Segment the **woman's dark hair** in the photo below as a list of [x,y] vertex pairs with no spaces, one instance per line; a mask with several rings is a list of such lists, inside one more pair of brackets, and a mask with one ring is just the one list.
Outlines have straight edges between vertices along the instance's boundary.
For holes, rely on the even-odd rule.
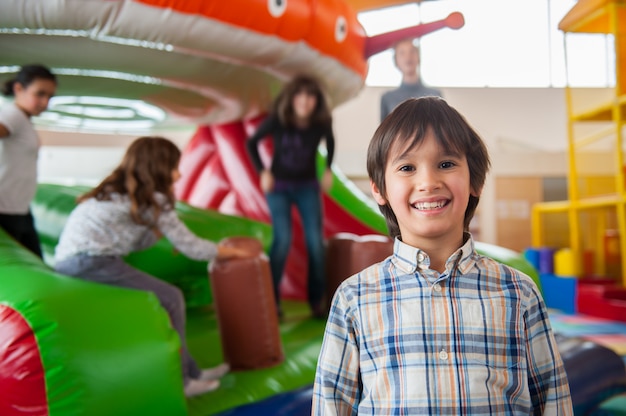
[[275,100],[273,110],[283,125],[290,127],[295,126],[295,115],[293,107],[293,100],[294,96],[303,91],[316,97],[316,106],[311,116],[310,125],[322,125],[329,126],[332,122],[332,115],[325,96],[318,80],[311,76],[307,75],[298,75],[283,87],[281,92]]
[[[429,130],[432,131],[438,143],[446,150],[454,154],[465,155],[469,169],[471,190],[477,192],[482,189],[490,166],[490,161],[487,149],[483,141],[461,114],[440,97],[421,97],[404,101],[385,118],[374,134],[368,148],[367,157],[367,169],[369,177],[383,197],[387,199],[385,172],[391,149],[412,149],[420,144]],[[400,236],[398,221],[388,203],[379,207],[386,220],[389,233],[392,238]],[[464,230],[468,231],[470,222],[474,214],[480,197],[470,195],[464,218]]]
[[28,65],[22,66],[20,70],[15,77],[5,82],[2,89],[3,96],[14,96],[14,86],[17,82],[26,88],[33,82],[38,79],[43,79],[53,81],[56,85],[57,81],[56,76],[45,66],[37,64]]
[[136,223],[150,225],[154,223],[162,210],[162,206],[155,198],[155,193],[163,194],[167,199],[167,207],[172,209],[176,201],[173,192],[173,183],[172,172],[177,169],[181,154],[180,150],[173,142],[161,137],[146,136],[136,139],[128,148],[119,166],[95,188],[78,198],[78,203],[92,197],[100,200],[110,200],[112,192],[128,196],[131,203],[131,216]]

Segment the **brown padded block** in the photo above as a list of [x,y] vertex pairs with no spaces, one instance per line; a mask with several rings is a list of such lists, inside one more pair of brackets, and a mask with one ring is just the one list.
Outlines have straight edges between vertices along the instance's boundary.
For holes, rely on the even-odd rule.
[[240,236],[234,236],[223,239],[219,243],[220,246],[229,247],[235,247],[244,248],[248,251],[257,255],[263,255],[263,248],[261,243],[258,239],[250,237]]
[[383,260],[393,253],[393,240],[389,237],[375,234],[360,236],[350,233],[338,233],[328,239],[327,245],[326,262],[326,282],[328,305],[338,286],[347,278],[361,271],[371,265]]
[[269,263],[267,257],[263,252],[261,243],[256,239],[248,237],[231,237],[221,241],[219,245],[245,247],[257,253],[256,257],[244,259],[214,260],[209,267],[211,284],[224,357],[234,371],[271,367],[285,360],[280,336],[278,319]]

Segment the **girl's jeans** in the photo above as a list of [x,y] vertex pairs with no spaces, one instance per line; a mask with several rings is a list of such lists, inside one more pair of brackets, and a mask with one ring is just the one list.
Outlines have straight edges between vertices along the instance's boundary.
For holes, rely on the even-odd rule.
[[325,283],[324,274],[324,248],[322,226],[322,208],[319,187],[304,186],[300,188],[270,192],[266,195],[273,225],[273,239],[270,251],[270,263],[277,303],[279,303],[279,287],[285,267],[286,261],[290,250],[292,237],[292,208],[293,204],[298,209],[302,223],[307,250],[308,264],[308,301],[311,306],[319,306],[323,296]]

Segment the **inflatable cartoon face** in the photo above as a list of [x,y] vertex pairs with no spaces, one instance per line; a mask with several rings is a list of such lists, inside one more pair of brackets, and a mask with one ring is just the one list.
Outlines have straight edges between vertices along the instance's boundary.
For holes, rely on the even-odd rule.
[[[47,2],[26,0],[19,2],[0,2],[0,81],[9,76],[12,68],[22,62],[43,61],[61,77],[57,96],[100,97],[136,100],[156,106],[169,115],[168,119],[197,124],[223,123],[245,119],[263,112],[284,83],[298,73],[305,72],[315,76],[325,84],[331,106],[335,107],[357,95],[365,83],[368,57],[387,48],[396,37],[378,35],[369,39],[357,18],[358,9],[352,3],[369,7],[375,3],[394,4],[398,1],[278,0],[231,0],[227,2],[143,0],[130,1],[110,0]],[[440,27],[416,32],[398,31],[397,36],[416,37]]]

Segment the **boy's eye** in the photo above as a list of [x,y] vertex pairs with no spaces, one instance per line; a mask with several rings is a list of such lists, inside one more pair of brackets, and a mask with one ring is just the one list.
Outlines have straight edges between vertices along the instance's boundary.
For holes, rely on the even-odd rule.
[[440,167],[444,169],[447,169],[455,166],[455,163],[451,161],[445,161],[440,164]]
[[398,170],[402,172],[410,172],[414,170],[414,167],[409,165],[401,165]]

